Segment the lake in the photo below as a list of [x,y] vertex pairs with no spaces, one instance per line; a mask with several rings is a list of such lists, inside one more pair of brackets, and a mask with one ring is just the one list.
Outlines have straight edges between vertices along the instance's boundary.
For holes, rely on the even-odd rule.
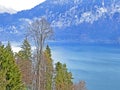
[[86,81],[86,85],[88,90],[119,90],[120,88],[120,84],[119,86],[120,80],[120,45],[114,44],[89,44],[71,43],[62,43],[59,42],[55,43],[50,43],[50,45],[52,52],[52,56],[54,60],[54,64],[55,63],[58,61],[63,62],[61,63],[66,63],[69,71],[71,71],[73,74],[74,80],[72,81],[77,82],[79,82],[77,81],[82,80]]

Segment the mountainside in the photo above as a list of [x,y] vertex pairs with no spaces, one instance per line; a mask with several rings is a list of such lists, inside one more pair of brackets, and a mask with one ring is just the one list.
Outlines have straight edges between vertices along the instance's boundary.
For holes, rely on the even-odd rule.
[[[120,20],[120,1],[118,0],[91,0],[93,1],[85,0],[46,0],[46,1],[35,7],[30,10],[27,10],[19,12],[16,14],[12,14],[3,13],[5,14],[0,14],[0,34],[1,38],[0,39],[1,41],[10,40],[20,40],[23,36],[25,29],[24,31],[25,28],[23,27],[24,21],[29,21],[29,19],[32,19],[36,17],[38,18],[42,16],[46,17],[49,22],[50,22],[52,26],[55,31],[55,37],[56,41],[60,41],[64,42],[69,41],[67,42],[77,41],[75,42],[94,43],[119,43],[120,41],[120,34],[119,30]],[[13,38],[16,37],[18,38]]]
[[8,13],[12,14],[16,13],[16,11],[10,8],[6,8],[6,7],[0,5],[0,13],[4,13],[6,11]]

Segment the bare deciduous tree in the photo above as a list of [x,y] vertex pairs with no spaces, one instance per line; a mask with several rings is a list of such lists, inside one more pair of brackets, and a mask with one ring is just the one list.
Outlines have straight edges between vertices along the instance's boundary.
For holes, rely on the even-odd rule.
[[35,77],[33,82],[35,82],[34,86],[35,84],[35,86],[34,90],[41,90],[39,89],[43,90],[45,89],[44,86],[45,86],[44,83],[44,79],[45,65],[44,67],[45,63],[45,62],[43,58],[43,50],[44,44],[46,40],[46,39],[50,38],[51,35],[52,37],[53,31],[50,25],[46,19],[44,18],[35,18],[37,19],[32,19],[34,20],[30,22],[28,26],[28,34],[33,38],[36,48],[36,62],[35,73]]
[[72,90],[88,90],[86,89],[86,85],[85,81],[80,81],[80,82],[75,84],[74,87],[74,89]]

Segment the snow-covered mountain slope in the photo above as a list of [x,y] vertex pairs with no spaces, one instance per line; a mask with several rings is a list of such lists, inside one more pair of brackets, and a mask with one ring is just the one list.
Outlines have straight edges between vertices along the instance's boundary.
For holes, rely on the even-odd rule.
[[3,13],[8,13],[13,14],[17,12],[13,9],[4,7],[5,6],[0,5],[0,14]]
[[[18,40],[21,34],[22,36],[24,32],[23,26],[24,22],[24,21],[35,18],[36,17],[38,18],[42,16],[46,17],[47,19],[51,24],[55,31],[55,36],[56,40],[69,41],[85,42],[89,42],[109,43],[119,43],[120,41],[120,34],[119,29],[120,23],[120,1],[118,0],[73,0],[46,0],[46,1],[35,7],[30,10],[27,10],[19,12],[16,14],[11,14],[13,15],[7,14],[0,14],[0,27],[2,28],[1,33],[3,37],[9,35],[12,38],[14,35],[11,36],[11,30],[16,37],[18,33]],[[8,32],[9,33],[4,33],[6,32]]]

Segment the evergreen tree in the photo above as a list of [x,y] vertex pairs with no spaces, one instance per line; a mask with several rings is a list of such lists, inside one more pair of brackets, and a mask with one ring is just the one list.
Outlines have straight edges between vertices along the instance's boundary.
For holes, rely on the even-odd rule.
[[13,53],[10,42],[8,40],[8,43],[6,47],[6,49],[9,53],[13,55]]
[[4,45],[3,47],[1,43],[0,48],[0,90],[6,90],[6,86],[8,82],[6,80],[6,74],[7,70],[5,69],[3,69],[3,60],[4,62],[2,55],[3,57],[2,53],[3,54]]
[[19,51],[18,56],[25,60],[29,60],[31,57],[31,47],[26,37],[23,42],[23,45],[20,47],[23,48]]
[[16,58],[17,56],[16,61],[17,63],[22,75],[22,80],[24,83],[26,87],[27,88],[31,88],[32,82],[32,61],[30,60],[31,58],[31,47],[27,39],[28,38],[25,38],[21,47],[21,49],[18,53],[17,55],[16,53]]
[[52,86],[53,76],[53,61],[51,57],[51,51],[48,45],[47,44],[45,52],[46,64],[46,83],[45,87],[46,89],[44,90],[52,90]]
[[14,60],[14,57],[10,47],[11,47],[10,44],[11,43],[9,43],[6,48],[4,46],[0,46],[0,90],[24,90],[24,86],[21,80],[21,74]]
[[47,56],[51,58],[51,50],[49,46],[47,44],[45,52],[49,55]]
[[73,83],[72,82],[72,76],[71,72],[68,72],[66,66],[66,64],[63,64],[59,62],[56,63],[56,67],[55,70],[56,68],[55,82],[55,89],[58,90],[72,90]]

